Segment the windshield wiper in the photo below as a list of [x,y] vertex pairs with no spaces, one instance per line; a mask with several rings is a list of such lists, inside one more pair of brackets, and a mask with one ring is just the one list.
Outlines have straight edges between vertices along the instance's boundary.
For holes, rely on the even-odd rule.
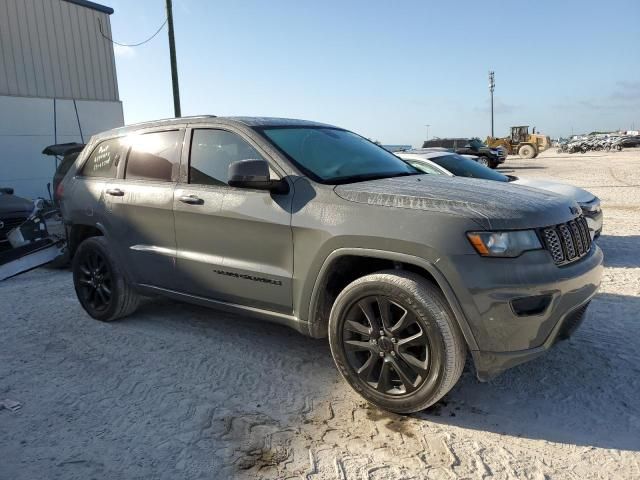
[[336,177],[326,180],[329,182],[336,184],[354,183],[358,182],[374,180],[407,176],[420,175],[424,174],[421,172],[396,172],[392,173],[361,174],[341,177]]

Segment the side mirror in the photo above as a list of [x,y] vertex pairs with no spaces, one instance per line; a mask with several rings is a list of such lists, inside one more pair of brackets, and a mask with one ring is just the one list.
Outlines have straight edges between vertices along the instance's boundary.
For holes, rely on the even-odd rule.
[[11,187],[2,187],[4,188],[0,188],[0,193],[2,193],[6,194],[11,195],[14,193],[14,189]]
[[264,159],[247,159],[232,162],[228,168],[228,183],[230,187],[245,188],[263,190],[268,190],[275,193],[286,193],[288,189],[287,183],[282,180],[271,180],[270,177],[269,165]]

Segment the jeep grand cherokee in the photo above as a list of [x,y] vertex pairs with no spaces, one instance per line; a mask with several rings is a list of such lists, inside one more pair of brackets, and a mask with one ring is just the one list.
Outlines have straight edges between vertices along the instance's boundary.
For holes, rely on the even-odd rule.
[[135,312],[141,294],[154,294],[251,315],[281,323],[313,337],[328,337],[335,364],[348,383],[370,402],[394,412],[414,412],[432,405],[455,385],[470,352],[480,380],[539,355],[576,328],[598,287],[602,271],[602,252],[591,240],[579,208],[572,200],[547,192],[482,180],[424,175],[384,149],[348,130],[314,122],[268,118],[219,118],[208,116],[167,120],[120,128],[94,136],[63,180],[61,205],[69,230],[70,248],[75,251],[72,276],[80,303],[92,318],[108,322]]

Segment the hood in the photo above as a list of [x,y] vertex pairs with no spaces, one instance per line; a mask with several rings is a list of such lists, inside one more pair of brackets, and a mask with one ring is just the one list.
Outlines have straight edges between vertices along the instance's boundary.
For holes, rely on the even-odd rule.
[[358,203],[395,208],[421,210],[461,216],[472,219],[486,229],[517,229],[534,228],[563,223],[575,217],[580,211],[575,202],[553,193],[522,186],[513,186],[507,183],[468,178],[433,175],[418,175],[414,176],[390,178],[336,186],[335,191],[337,195],[346,200]]
[[0,219],[16,216],[27,216],[34,210],[34,206],[32,201],[10,194],[0,194]]
[[553,192],[570,198],[580,204],[588,203],[594,200],[595,195],[583,189],[570,185],[549,180],[539,179],[527,179],[517,178],[519,179],[510,183]]

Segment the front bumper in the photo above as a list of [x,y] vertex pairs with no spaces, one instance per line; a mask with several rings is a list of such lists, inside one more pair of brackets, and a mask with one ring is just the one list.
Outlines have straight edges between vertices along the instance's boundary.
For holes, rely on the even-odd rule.
[[558,322],[550,334],[542,345],[538,347],[521,351],[509,352],[494,352],[478,351],[472,352],[478,379],[482,381],[487,381],[508,369],[523,363],[530,361],[543,354],[559,341],[567,339],[578,329],[584,319],[590,300],[564,315],[562,320]]
[[[555,266],[546,250],[529,251],[515,259],[495,258],[484,258],[477,255],[465,255],[453,257],[454,272],[449,272],[449,278],[455,278],[452,283],[477,348],[472,352],[479,380],[486,380],[511,367],[534,358],[550,348],[565,331],[563,327],[569,322],[573,323],[577,312],[590,301],[597,291],[602,274],[603,253],[595,243],[589,254],[577,262],[561,267]],[[516,313],[514,306],[518,300],[543,297],[549,300],[542,311],[536,311],[531,314]]]

